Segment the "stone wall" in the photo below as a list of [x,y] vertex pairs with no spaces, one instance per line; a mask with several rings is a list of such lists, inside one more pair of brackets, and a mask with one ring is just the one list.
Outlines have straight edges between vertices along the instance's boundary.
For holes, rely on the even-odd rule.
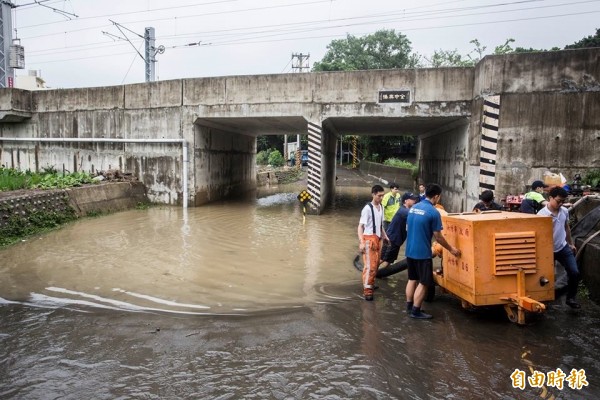
[[13,215],[17,215],[26,220],[33,213],[41,211],[64,213],[73,213],[77,216],[83,216],[95,213],[103,213],[119,211],[133,208],[139,203],[148,203],[144,185],[140,182],[115,182],[66,189],[44,190],[23,190],[0,193],[0,227],[5,226]]
[[11,217],[16,216],[26,219],[34,212],[39,211],[55,212],[64,213],[70,208],[69,201],[69,196],[65,190],[39,190],[33,191],[22,190],[18,191],[0,193],[0,228],[7,225]]

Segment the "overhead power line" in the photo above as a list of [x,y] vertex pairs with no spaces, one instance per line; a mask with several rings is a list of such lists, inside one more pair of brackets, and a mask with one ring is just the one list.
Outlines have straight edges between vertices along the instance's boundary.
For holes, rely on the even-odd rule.
[[[313,26],[321,24],[329,24],[336,21],[346,21],[370,19],[369,21],[361,23],[325,26],[319,29],[329,29],[361,25],[400,21],[407,22],[420,21],[435,18],[448,18],[501,13],[538,9],[553,8],[566,6],[571,7],[578,4],[593,3],[599,2],[599,0],[590,0],[524,8],[515,8],[507,10],[501,10],[490,12],[453,15],[449,14],[469,10],[480,9],[533,2],[537,2],[541,0],[522,0],[520,1],[508,2],[496,4],[465,7],[450,9],[433,10],[425,12],[420,11],[414,12],[403,10],[392,12],[372,14],[364,16],[341,18],[330,20],[317,20],[294,23],[241,28],[232,28],[226,29],[166,36],[162,36],[161,39],[172,38],[177,37],[182,38],[201,35],[205,38],[209,35],[216,35],[217,33],[241,31],[274,27]],[[49,36],[54,35],[61,35],[106,27],[106,25],[90,27],[32,36],[20,36],[23,40]],[[156,22],[165,19],[149,19],[126,22],[129,24],[143,22]],[[207,14],[201,15],[168,18],[166,19],[197,17],[202,16]],[[410,18],[410,16],[414,17],[421,16],[427,16],[430,18]],[[281,32],[286,32],[283,30],[273,30],[274,33]],[[288,28],[287,32],[294,32],[294,31]],[[222,14],[227,12],[213,13],[216,14]],[[398,16],[398,18],[389,18],[393,16]],[[385,18],[387,19],[376,19],[377,17]],[[309,30],[314,31],[315,27]]]
[[[310,39],[327,37],[332,38],[347,36],[334,33],[321,35],[299,36],[297,34],[360,26],[377,25],[396,23],[406,24],[410,22],[456,18],[468,16],[506,13],[537,9],[546,9],[567,6],[571,9],[575,4],[594,3],[599,1],[584,1],[529,7],[523,7],[504,10],[483,11],[478,13],[456,13],[460,11],[495,7],[499,4],[468,7],[445,8],[441,10],[424,10],[420,7],[388,13],[380,13],[363,16],[342,18],[330,20],[318,20],[241,28],[232,28],[172,35],[165,35],[158,38],[163,41],[183,41],[187,38],[192,38],[194,44],[204,46],[223,46],[241,44],[278,42],[282,41]],[[94,50],[117,46],[117,44],[91,43],[82,45],[47,48],[40,50],[30,50],[27,55],[35,60],[45,56],[54,56],[60,53],[81,52],[83,48]],[[488,24],[553,18],[594,13],[599,11],[583,11],[575,13],[482,22]],[[397,28],[404,32],[417,30],[451,28],[474,25],[479,25],[483,23],[473,23],[411,28],[405,26]],[[508,5],[528,3],[537,0],[521,0],[523,1],[505,2],[499,5]],[[167,48],[187,48],[190,44],[179,44]],[[58,61],[66,61],[83,58],[78,57]],[[93,28],[83,28],[75,31],[87,30]],[[98,55],[98,57],[105,57],[108,55]]]
[[[472,26],[506,23],[555,18],[600,13],[600,10],[589,10],[575,13],[560,14],[545,16],[532,17],[512,19],[498,20],[446,25],[423,27],[405,28],[401,31],[410,31],[431,30]],[[209,46],[218,46],[241,45],[263,43],[267,43],[287,41],[294,41],[312,39],[326,38],[345,37],[347,34],[322,35],[297,37],[293,37],[281,39],[257,40],[243,41],[214,43]],[[39,63],[51,63],[87,59],[107,57],[107,55],[95,55],[97,56],[82,57],[57,60],[44,61]],[[130,53],[119,53],[117,54],[110,54],[110,56],[129,54]],[[362,34],[367,34],[370,32],[366,32]]]
[[[130,24],[137,23],[147,23],[179,19],[184,19],[204,17],[227,14],[241,13],[253,11],[262,11],[272,9],[276,9],[293,7],[304,6],[312,4],[325,3],[329,3],[331,0],[314,0],[302,2],[272,6],[267,6],[250,8],[233,10],[211,12],[193,15],[185,14],[180,16],[172,17],[158,18],[129,21],[124,22]],[[47,34],[48,35],[62,34],[66,32],[70,32],[81,31],[81,29],[77,29],[72,31],[65,31]],[[20,29],[25,29],[41,25],[22,26]],[[105,25],[100,26],[90,27],[84,29],[97,29]],[[27,38],[38,37],[36,36],[24,37]],[[114,14],[106,16],[114,16]]]

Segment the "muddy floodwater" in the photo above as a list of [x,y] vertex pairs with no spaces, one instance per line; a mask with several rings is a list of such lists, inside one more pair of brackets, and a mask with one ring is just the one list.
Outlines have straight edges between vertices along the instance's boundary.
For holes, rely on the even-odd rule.
[[[525,328],[508,322],[503,309],[462,310],[459,300],[442,293],[423,307],[435,317],[428,321],[409,319],[404,312],[406,271],[377,282],[374,302],[363,301],[359,272],[351,264],[357,249],[356,229],[361,208],[370,198],[368,184],[362,187],[338,187],[333,206],[321,216],[305,216],[296,196],[302,187],[293,185],[261,190],[256,196],[194,208],[156,207],[77,221],[59,230],[27,240],[0,251],[0,399],[488,399],[600,399],[600,307],[583,297],[581,310],[574,311],[564,305],[564,298],[554,301],[544,315],[530,317]],[[563,371],[565,380],[550,380]],[[518,376],[526,377],[520,389]]]

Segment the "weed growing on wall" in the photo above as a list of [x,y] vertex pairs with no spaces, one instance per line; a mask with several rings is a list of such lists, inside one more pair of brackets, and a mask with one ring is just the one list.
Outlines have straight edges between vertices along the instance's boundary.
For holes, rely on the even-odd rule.
[[416,180],[418,177],[418,166],[408,161],[402,160],[395,158],[389,158],[384,161],[384,165],[400,168],[407,169],[411,170],[411,174],[412,178]]
[[588,185],[589,185],[594,188],[599,187],[600,187],[600,169],[593,169],[589,171],[588,171],[584,177],[583,180],[583,184]]
[[149,203],[142,202],[138,202],[135,208],[138,210],[146,210],[150,208],[151,204]]
[[15,169],[0,167],[0,191],[7,191],[23,189],[49,189],[75,187],[85,184],[89,184],[94,182],[90,174],[83,172],[77,172],[63,175],[58,173],[54,168],[45,168],[42,173],[37,173],[29,171],[22,172]]
[[26,217],[16,214],[11,215],[3,226],[0,226],[0,247],[8,245],[19,241],[24,237],[39,233],[45,232],[56,228],[77,218],[73,209],[68,207],[60,212],[56,211],[38,210],[30,212]]

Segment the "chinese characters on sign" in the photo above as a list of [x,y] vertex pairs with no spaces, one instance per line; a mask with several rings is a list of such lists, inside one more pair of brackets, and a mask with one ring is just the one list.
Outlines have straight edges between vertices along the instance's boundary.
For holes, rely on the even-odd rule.
[[527,384],[533,388],[542,388],[545,384],[549,387],[554,387],[560,390],[564,388],[565,381],[571,389],[581,390],[584,386],[588,386],[588,382],[586,377],[585,370],[581,369],[580,370],[572,369],[568,377],[559,367],[555,371],[551,371],[545,374],[536,370],[528,377],[526,375],[524,371],[516,368],[510,376],[512,383],[512,387],[524,390]]
[[410,103],[410,90],[382,90],[384,91],[379,91],[378,100],[379,103]]

